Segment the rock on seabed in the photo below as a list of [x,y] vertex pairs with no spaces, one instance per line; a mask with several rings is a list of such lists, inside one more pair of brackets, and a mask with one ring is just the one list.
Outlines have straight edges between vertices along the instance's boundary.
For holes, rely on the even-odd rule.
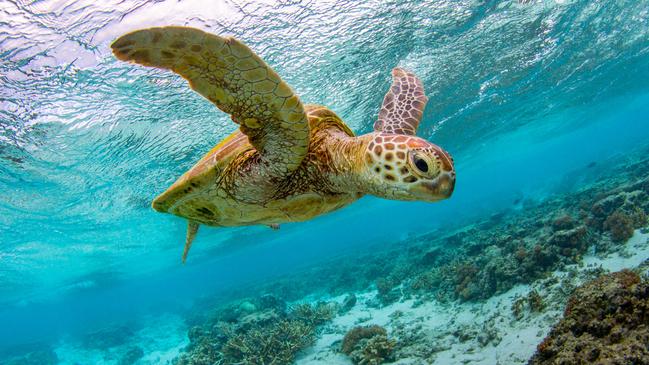
[[605,275],[578,288],[571,297],[566,307],[563,319],[557,324],[538,347],[536,352],[527,365],[583,364],[634,365],[649,364],[649,283],[629,269]]

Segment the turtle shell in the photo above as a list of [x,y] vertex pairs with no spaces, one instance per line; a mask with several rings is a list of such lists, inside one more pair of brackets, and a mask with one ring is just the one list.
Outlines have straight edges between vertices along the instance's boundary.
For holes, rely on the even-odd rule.
[[[199,192],[214,183],[226,169],[229,163],[235,158],[248,151],[254,151],[254,147],[250,143],[247,136],[237,129],[213,148],[163,193],[154,199],[152,206],[156,211],[172,213],[169,211],[178,201],[183,200],[189,196]],[[304,105],[309,121],[311,136],[319,132],[331,128],[341,129],[350,136],[355,136],[350,128],[333,112],[325,107],[317,105]]]

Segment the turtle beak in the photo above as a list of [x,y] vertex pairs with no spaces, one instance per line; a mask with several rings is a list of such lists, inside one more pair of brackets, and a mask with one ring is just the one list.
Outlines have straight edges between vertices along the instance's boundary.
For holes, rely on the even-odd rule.
[[452,194],[454,190],[455,182],[455,171],[446,172],[442,173],[439,177],[432,182],[432,189],[436,194],[444,199],[449,198]]
[[432,180],[422,181],[413,185],[410,189],[410,193],[419,200],[433,202],[449,198],[453,194],[455,183],[455,172],[453,171],[448,171],[442,172],[439,176]]

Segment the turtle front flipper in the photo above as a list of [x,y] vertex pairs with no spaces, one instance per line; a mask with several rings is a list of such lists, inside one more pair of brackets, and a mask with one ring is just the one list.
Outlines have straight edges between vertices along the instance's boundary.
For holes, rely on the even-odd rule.
[[412,73],[397,67],[392,70],[393,81],[389,91],[385,96],[378,118],[374,125],[374,130],[395,134],[416,135],[417,128],[422,118],[424,109],[428,100],[424,92],[423,83]]
[[307,154],[309,142],[309,126],[303,105],[291,89],[265,62],[244,44],[233,38],[225,38],[187,27],[163,27],[140,30],[122,36],[110,46],[118,59],[149,66],[171,70],[187,79],[190,87],[209,100],[223,111],[231,115],[233,121],[239,124],[242,132],[248,136],[250,142],[260,154],[263,166],[268,169],[267,173],[272,176],[284,176],[296,169]]

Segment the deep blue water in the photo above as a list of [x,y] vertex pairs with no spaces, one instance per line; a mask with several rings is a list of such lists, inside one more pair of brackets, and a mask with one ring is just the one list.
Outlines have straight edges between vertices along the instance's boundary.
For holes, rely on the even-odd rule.
[[[148,314],[186,308],[194,299],[255,280],[262,280],[380,242],[390,242],[511,207],[517,199],[541,200],[552,192],[577,189],[589,179],[583,168],[596,161],[597,172],[606,172],[603,162],[649,143],[649,1],[303,1],[218,1],[208,6],[198,1],[0,1],[0,324],[0,347],[56,337]],[[304,102],[328,105],[358,134],[370,132],[390,79],[390,70],[397,65],[413,70],[422,78],[430,98],[419,134],[453,153],[459,181],[452,199],[434,204],[396,202],[367,197],[345,209],[309,222],[284,225],[279,232],[263,227],[201,229],[186,266],[180,264],[186,221],[150,210],[150,202],[209,149],[236,128],[229,118],[189,89],[184,81],[170,73],[117,62],[107,46],[119,35],[138,28],[170,24],[191,26],[241,39],[262,56],[298,93]]]

